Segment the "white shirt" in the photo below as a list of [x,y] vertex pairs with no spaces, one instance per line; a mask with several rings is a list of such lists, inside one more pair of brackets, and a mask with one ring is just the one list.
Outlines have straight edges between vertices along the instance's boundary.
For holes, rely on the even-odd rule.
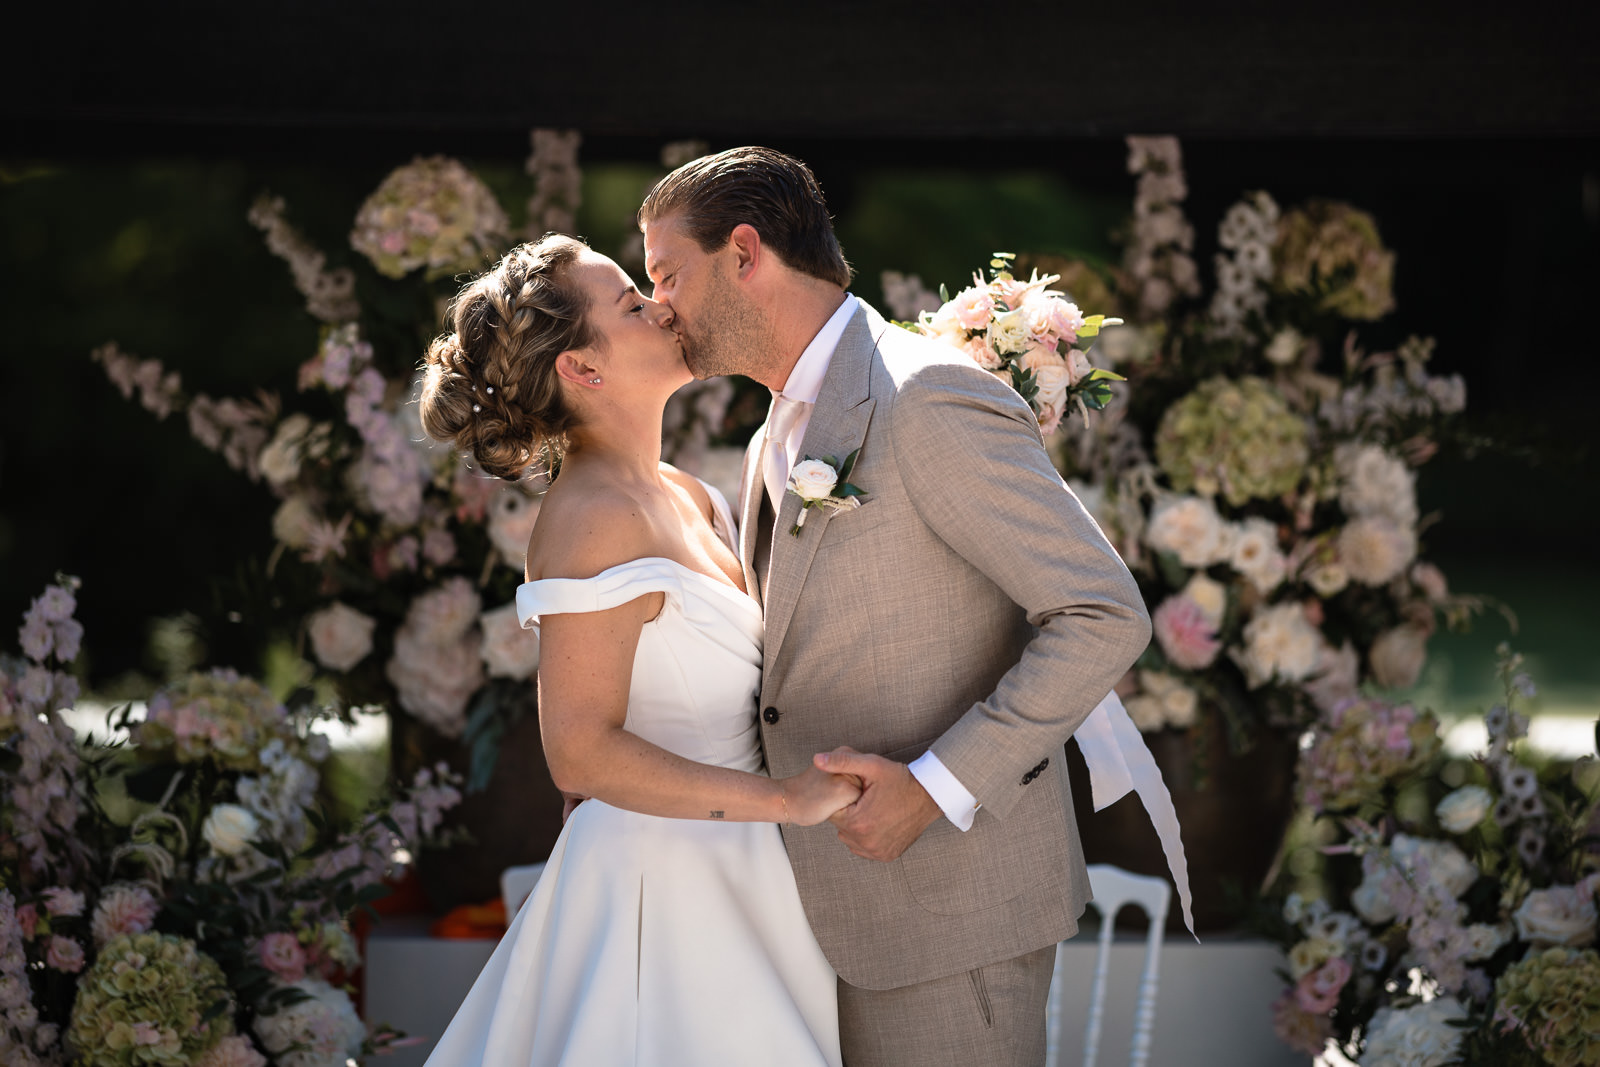
[[[847,293],[840,306],[803,351],[781,390],[773,393],[775,401],[780,394],[791,401],[803,403],[805,407],[796,419],[784,444],[792,464],[801,458],[799,450],[809,423],[809,418],[834,353],[846,327],[858,308],[858,300]],[[978,806],[975,798],[931,750],[909,764],[910,771],[953,824],[962,831],[970,829]],[[760,464],[754,466],[755,477],[760,477]]]

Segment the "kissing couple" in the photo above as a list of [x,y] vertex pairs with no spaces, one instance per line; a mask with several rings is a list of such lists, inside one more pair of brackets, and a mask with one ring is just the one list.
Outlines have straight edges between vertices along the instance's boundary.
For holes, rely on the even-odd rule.
[[[432,1067],[1041,1064],[1055,944],[1073,935],[1090,893],[1061,750],[1148,644],[1151,624],[1131,573],[1050,462],[1029,404],[961,352],[893,325],[846,289],[852,279],[814,175],[796,158],[749,146],[687,162],[653,187],[639,211],[650,292],[576,238],[554,234],[515,249],[456,296],[447,333],[429,347],[420,406],[428,434],[455,443],[484,471],[511,479],[544,462],[555,473],[530,542],[517,613],[540,633],[539,714],[547,765],[572,809],[540,879],[431,1056]],[[771,388],[774,406],[747,453],[736,512],[716,489],[660,461],[666,400],[693,378],[743,374]],[[831,496],[799,495],[790,471],[805,460]]]

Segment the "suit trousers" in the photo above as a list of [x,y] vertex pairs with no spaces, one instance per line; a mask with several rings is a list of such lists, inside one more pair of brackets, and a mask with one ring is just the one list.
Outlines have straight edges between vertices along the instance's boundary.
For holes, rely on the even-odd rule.
[[888,990],[867,990],[839,980],[839,1016],[844,1067],[1043,1067],[1046,1051],[1046,1008],[1057,946],[1051,945],[1026,955],[924,983]]

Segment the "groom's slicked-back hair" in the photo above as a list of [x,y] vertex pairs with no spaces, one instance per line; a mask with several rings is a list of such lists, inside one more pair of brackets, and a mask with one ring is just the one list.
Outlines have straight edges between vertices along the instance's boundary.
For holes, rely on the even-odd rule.
[[687,234],[708,254],[724,248],[734,227],[748,223],[758,232],[765,247],[776,253],[785,264],[800,272],[847,288],[853,274],[837,240],[821,189],[809,168],[799,160],[769,148],[751,146],[731,149],[690,161],[661,179],[645,197],[638,214],[639,227],[668,216],[679,216]]

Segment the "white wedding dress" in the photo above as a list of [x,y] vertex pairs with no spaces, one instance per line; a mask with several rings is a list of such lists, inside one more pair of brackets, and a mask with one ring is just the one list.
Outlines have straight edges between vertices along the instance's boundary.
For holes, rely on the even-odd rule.
[[[758,1064],[786,1067],[840,1067],[835,976],[809,929],[777,825],[681,820],[642,815],[588,799],[575,809],[554,846],[544,872],[428,1060],[429,1067],[710,1067]],[[662,613],[643,628],[634,664],[625,729],[687,759],[764,774],[755,715],[762,660],[762,616],[758,604],[734,587],[663,558],[645,558],[618,565],[588,580],[550,579],[522,584],[516,598],[523,625],[536,626],[540,615],[604,610],[658,590],[666,595]],[[725,500],[712,489],[719,536],[737,545]]]

